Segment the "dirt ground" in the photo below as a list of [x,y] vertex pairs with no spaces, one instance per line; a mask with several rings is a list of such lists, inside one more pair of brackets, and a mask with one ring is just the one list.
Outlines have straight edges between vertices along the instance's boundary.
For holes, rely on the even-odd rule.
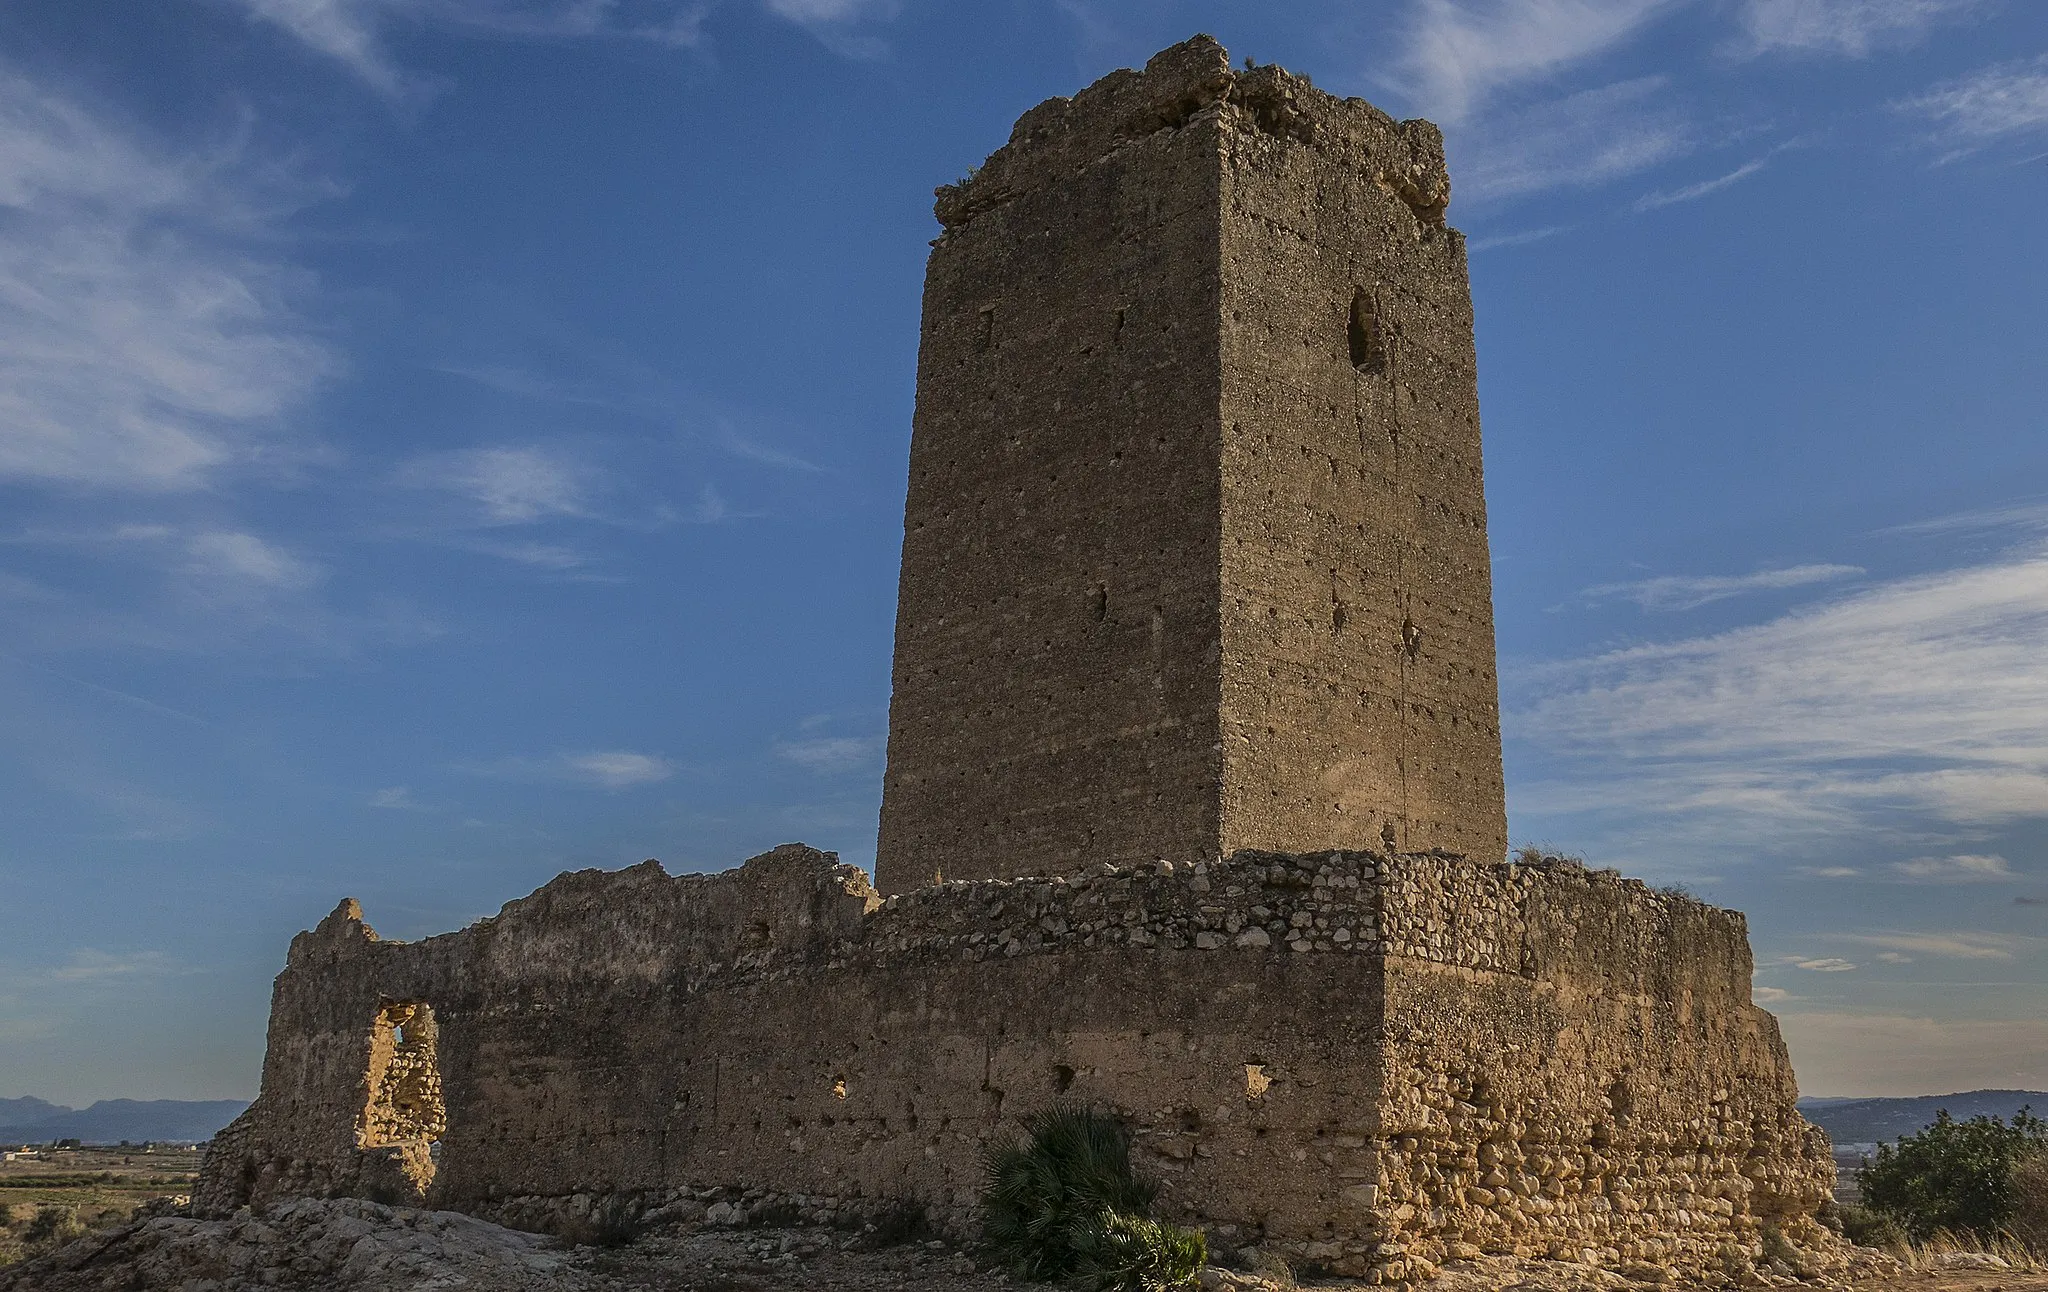
[[[724,1292],[1026,1292],[1026,1288],[970,1249],[932,1239],[876,1248],[872,1237],[842,1230],[680,1227],[654,1233],[619,1248],[575,1247],[453,1213],[417,1211],[351,1200],[298,1200],[262,1214],[201,1221],[164,1208],[126,1225],[89,1236],[34,1261],[0,1270],[0,1292],[243,1292],[259,1288],[297,1289],[301,1292]],[[1823,1288],[1841,1292],[2048,1292],[2048,1273],[1967,1266],[1990,1259],[1974,1254],[1950,1256],[1950,1267],[1919,1273],[1873,1256],[1852,1277],[1819,1283],[1745,1272],[1741,1288]],[[1450,1262],[1425,1292],[1680,1292],[1683,1283],[1631,1281],[1611,1272],[1556,1261]],[[1282,1292],[1294,1284],[1242,1271],[1212,1268],[1201,1273],[1204,1292]],[[1304,1280],[1297,1286],[1335,1292],[1384,1292],[1356,1282]]]
[[[655,1292],[910,1292],[1021,1292],[1031,1287],[980,1265],[973,1255],[942,1243],[912,1244],[880,1251],[851,1250],[816,1230],[706,1231],[684,1236],[644,1239],[630,1247],[585,1255],[586,1269],[607,1280],[609,1289]],[[1452,1264],[1424,1292],[1650,1292],[1661,1285],[1633,1283],[1611,1273],[1552,1262]],[[2005,1270],[1867,1273],[1851,1281],[1823,1284],[1783,1280],[1781,1287],[1851,1289],[1855,1292],[2048,1292],[2048,1274]],[[1272,1292],[1287,1285],[1232,1271],[1210,1270],[1203,1282],[1211,1289]],[[1294,1286],[1319,1292],[1384,1292],[1361,1282],[1304,1280]]]

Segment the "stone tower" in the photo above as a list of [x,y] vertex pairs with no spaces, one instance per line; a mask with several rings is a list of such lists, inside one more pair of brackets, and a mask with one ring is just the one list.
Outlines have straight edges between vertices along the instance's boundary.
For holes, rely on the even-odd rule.
[[964,182],[940,190],[925,290],[877,882],[888,893],[932,880],[1065,872],[1091,862],[1208,858],[1240,849],[1431,849],[1497,860],[1507,844],[1471,307],[1462,236],[1443,223],[1449,188],[1438,129],[1331,96],[1277,67],[1234,72],[1221,45],[1202,36],[1023,115],[1007,144]]

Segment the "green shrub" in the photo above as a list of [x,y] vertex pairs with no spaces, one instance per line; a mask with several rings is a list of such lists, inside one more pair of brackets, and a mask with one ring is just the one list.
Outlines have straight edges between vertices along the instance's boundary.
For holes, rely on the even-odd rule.
[[1838,1221],[1842,1235],[1856,1245],[1890,1250],[1902,1247],[1907,1241],[1906,1231],[1891,1214],[1856,1204],[1844,1204],[1835,1207],[1835,1217]]
[[1138,1176],[1130,1164],[1130,1135],[1118,1118],[1086,1108],[1057,1105],[1026,1120],[1028,1143],[993,1153],[987,1161],[989,1184],[984,1199],[984,1237],[996,1255],[1021,1278],[1045,1283],[1073,1277],[1102,1292],[1133,1292],[1182,1286],[1206,1263],[1204,1237],[1148,1218],[1157,1185]]
[[1205,1236],[1145,1217],[1106,1210],[1075,1234],[1076,1274],[1098,1289],[1160,1289],[1182,1287],[1191,1282],[1206,1262]]
[[2015,1211],[2014,1170],[2017,1163],[2034,1152],[2048,1150],[2048,1124],[2023,1108],[2009,1125],[1990,1115],[1957,1122],[1943,1109],[1930,1126],[1891,1145],[1882,1145],[1860,1172],[1859,1181],[1864,1204],[1897,1220],[1912,1241],[1923,1242],[1942,1231],[1988,1238],[2003,1229]]
[[85,1234],[87,1229],[76,1208],[55,1204],[44,1204],[39,1208],[22,1233],[23,1246],[31,1252],[48,1251]]

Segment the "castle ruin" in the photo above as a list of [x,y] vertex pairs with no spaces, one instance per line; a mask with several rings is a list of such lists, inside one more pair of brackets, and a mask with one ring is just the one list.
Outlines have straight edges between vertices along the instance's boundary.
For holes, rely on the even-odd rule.
[[567,874],[470,928],[414,943],[380,941],[351,901],[295,940],[275,989],[260,1099],[213,1143],[195,1202],[207,1211],[336,1194],[436,1206],[564,1233],[610,1207],[718,1221],[777,1213],[840,1223],[910,1198],[970,1230],[987,1146],[1015,1138],[1018,1117],[1062,1098],[1118,1111],[1170,1217],[1318,1269],[1395,1285],[1425,1280],[1444,1260],[1490,1253],[1698,1270],[1775,1232],[1819,1251],[1830,1243],[1813,1218],[1834,1182],[1825,1137],[1804,1122],[1776,1020],[1750,1002],[1751,956],[1741,915],[1565,861],[1508,862],[1469,290],[1439,134],[1271,67],[1233,71],[1221,46],[1201,36],[1024,115],[1007,146],[940,198],[924,308],[877,886],[829,854],[790,844],[722,874],[669,876],[657,865]]

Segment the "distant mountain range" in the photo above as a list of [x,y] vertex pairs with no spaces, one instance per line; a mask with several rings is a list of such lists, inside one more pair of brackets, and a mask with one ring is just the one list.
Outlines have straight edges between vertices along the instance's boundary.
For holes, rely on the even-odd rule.
[[1920,1130],[1934,1121],[1937,1112],[1946,1109],[1954,1119],[1963,1120],[1980,1115],[1993,1115],[2009,1121],[2022,1107],[2030,1107],[2037,1114],[2048,1118],[2048,1092],[2013,1090],[1979,1090],[1946,1095],[1886,1098],[1801,1098],[1798,1107],[1807,1119],[1826,1130],[1836,1145],[1888,1142]]
[[102,1100],[84,1109],[75,1109],[32,1098],[0,1099],[0,1145],[43,1144],[71,1138],[88,1143],[113,1144],[121,1142],[171,1141],[194,1142],[207,1140],[249,1106],[244,1101]]
[[[206,1140],[249,1106],[244,1101],[102,1100],[80,1111],[34,1098],[0,1099],[0,1144],[40,1144],[68,1138],[93,1143]],[[1980,1090],[1944,1095],[1889,1098],[1802,1098],[1798,1104],[1806,1118],[1825,1129],[1836,1144],[1867,1144],[1890,1141],[1925,1128],[1942,1108],[1960,1120],[1987,1113],[2008,1120],[2024,1106],[2048,1118],[2048,1091]]]

